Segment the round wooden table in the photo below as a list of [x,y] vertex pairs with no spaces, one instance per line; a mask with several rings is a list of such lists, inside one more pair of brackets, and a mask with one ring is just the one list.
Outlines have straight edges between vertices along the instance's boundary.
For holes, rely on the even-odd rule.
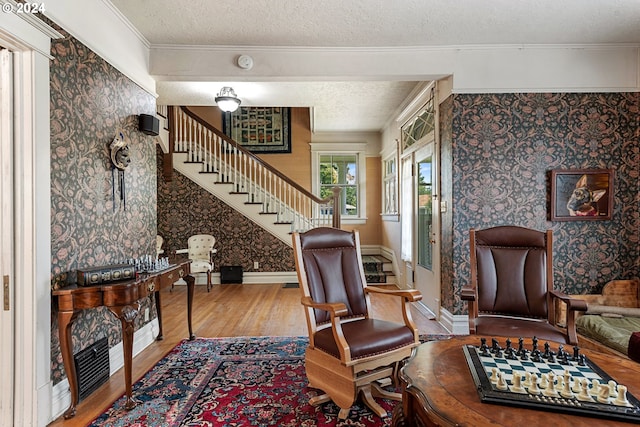
[[[462,348],[469,344],[479,346],[481,336],[473,335],[457,337],[447,340],[427,342],[418,347],[415,354],[399,372],[403,388],[403,402],[394,411],[392,425],[397,427],[410,426],[523,426],[562,426],[581,427],[606,426],[631,426],[628,422],[618,421],[495,404],[482,403]],[[586,350],[581,351],[618,383],[628,387],[628,393],[640,399],[640,364],[627,359]],[[503,347],[507,338],[496,337]],[[524,340],[531,348],[531,340]],[[558,343],[551,343],[557,349]]]

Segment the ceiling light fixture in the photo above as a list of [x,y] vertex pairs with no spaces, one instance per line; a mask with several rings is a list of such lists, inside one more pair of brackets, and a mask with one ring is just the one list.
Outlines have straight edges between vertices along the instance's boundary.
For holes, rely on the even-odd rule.
[[231,87],[223,87],[220,91],[215,98],[215,102],[220,109],[225,112],[234,112],[241,105],[241,100],[237,97],[234,91]]

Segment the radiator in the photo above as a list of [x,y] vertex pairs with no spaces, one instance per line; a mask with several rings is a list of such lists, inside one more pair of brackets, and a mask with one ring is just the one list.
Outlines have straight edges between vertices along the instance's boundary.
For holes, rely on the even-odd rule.
[[108,380],[110,372],[108,340],[104,337],[93,344],[74,355],[74,360],[77,376],[79,395],[80,402]]

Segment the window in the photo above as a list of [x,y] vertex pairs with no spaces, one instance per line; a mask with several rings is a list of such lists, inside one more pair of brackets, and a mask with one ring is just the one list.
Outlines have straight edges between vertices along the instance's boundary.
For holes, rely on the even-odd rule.
[[357,155],[353,154],[325,154],[320,156],[320,192],[319,197],[324,198],[331,197],[333,193],[332,189],[337,186],[341,188],[341,216],[359,216],[359,199]]
[[428,100],[419,112],[414,118],[402,126],[401,130],[402,140],[402,147],[404,151],[431,133],[435,131],[435,115],[434,90],[432,89]]
[[397,170],[397,159],[395,155],[383,160],[383,184],[382,182],[383,201],[382,212],[384,219],[388,219],[395,218],[397,220],[398,211]]
[[340,212],[342,221],[348,223],[363,223],[366,218],[366,200],[365,193],[366,171],[366,159],[365,155],[366,143],[351,143],[347,144],[325,143],[311,143],[312,155],[312,172],[313,176],[312,189],[315,194],[322,198],[331,197],[333,193],[333,188],[337,186],[341,188]]

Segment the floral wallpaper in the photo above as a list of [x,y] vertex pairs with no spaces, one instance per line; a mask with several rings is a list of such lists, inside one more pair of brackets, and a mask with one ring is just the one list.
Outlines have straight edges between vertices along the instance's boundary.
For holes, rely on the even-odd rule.
[[[51,285],[53,290],[75,282],[77,268],[114,264],[149,253],[155,254],[156,214],[156,156],[154,139],[138,131],[138,115],[142,113],[151,114],[155,113],[155,98],[134,83],[85,46],[58,27],[66,37],[52,41],[51,53],[53,57],[50,68],[51,162],[51,224],[52,236]],[[72,328],[74,353],[103,337],[108,336],[110,348],[121,341],[121,324],[106,308],[80,311]],[[130,147],[131,162],[124,172],[125,192],[124,204],[120,199],[120,188],[113,183],[117,176],[112,167],[108,147],[118,132],[122,132]],[[52,316],[51,374],[54,385],[65,377],[58,339],[57,311],[54,306]],[[142,309],[153,305],[145,301]]]
[[172,181],[166,182],[162,176],[162,151],[158,148],[157,170],[158,232],[165,240],[164,247],[165,253],[170,253],[178,249],[187,248],[187,241],[190,236],[196,234],[211,234],[217,239],[215,247],[218,251],[214,258],[214,271],[219,271],[221,265],[241,265],[244,272],[253,271],[253,261],[259,262],[259,272],[270,272],[295,271],[295,267],[292,249],[284,243],[183,175],[174,170]]
[[[554,233],[554,275],[556,288],[571,294],[598,293],[608,281],[639,276],[639,176],[640,160],[639,93],[524,93],[520,94],[492,94],[454,95],[451,118],[452,138],[443,144],[451,144],[452,179],[443,183],[443,194],[450,190],[453,203],[451,220],[442,227],[452,229],[452,252],[453,268],[446,271],[452,275],[453,295],[444,290],[443,302],[446,308],[455,314],[466,313],[466,305],[459,300],[459,291],[469,278],[468,231],[470,227],[481,228],[511,224],[543,230],[551,227]],[[584,169],[588,168],[611,168],[615,170],[614,216],[611,221],[587,221],[553,222],[548,221],[550,187],[548,173],[554,169]]]

